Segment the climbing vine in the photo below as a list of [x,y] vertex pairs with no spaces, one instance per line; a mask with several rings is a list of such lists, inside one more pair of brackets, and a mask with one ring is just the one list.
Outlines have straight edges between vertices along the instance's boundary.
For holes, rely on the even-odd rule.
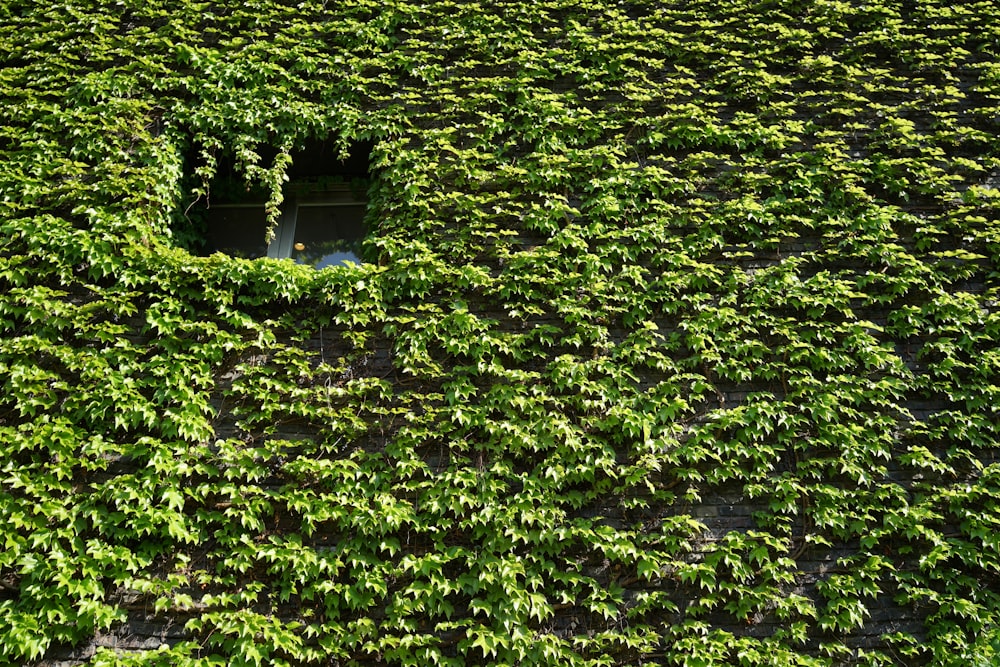
[[[0,10],[0,255],[0,662],[13,664],[160,665],[956,665],[993,665],[1000,654],[999,263],[1000,255],[1000,14],[994,2],[566,2],[239,2],[69,0],[58,5],[21,0]],[[358,141],[373,143],[366,264],[314,270],[281,260],[192,255],[187,211],[207,196],[222,161],[268,195],[274,219],[294,153],[310,141],[332,139],[341,154]]]

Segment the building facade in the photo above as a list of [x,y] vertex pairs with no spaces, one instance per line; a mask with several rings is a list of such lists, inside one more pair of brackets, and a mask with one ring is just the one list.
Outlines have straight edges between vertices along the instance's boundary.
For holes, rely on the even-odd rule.
[[0,663],[24,665],[991,665],[1000,657],[1000,464],[998,460],[1000,188],[1000,11],[994,2],[891,1],[653,2],[230,2],[70,0],[58,6],[16,1],[0,13],[0,524]]

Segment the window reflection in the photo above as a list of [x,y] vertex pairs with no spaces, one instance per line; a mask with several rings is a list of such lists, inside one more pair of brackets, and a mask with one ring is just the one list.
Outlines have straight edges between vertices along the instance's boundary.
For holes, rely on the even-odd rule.
[[361,262],[361,246],[367,231],[365,223],[366,204],[349,190],[346,186],[287,200],[275,230],[275,236],[269,245],[264,243],[266,224],[265,210],[262,203],[229,203],[213,206],[205,211],[208,225],[207,245],[209,252],[217,251],[239,257],[252,258],[267,256],[275,258],[292,258],[298,263],[319,268]]
[[361,243],[367,231],[364,224],[365,205],[357,203],[348,204],[316,205],[299,205],[297,211],[291,256],[296,262],[319,268],[343,264],[350,262],[360,263]]

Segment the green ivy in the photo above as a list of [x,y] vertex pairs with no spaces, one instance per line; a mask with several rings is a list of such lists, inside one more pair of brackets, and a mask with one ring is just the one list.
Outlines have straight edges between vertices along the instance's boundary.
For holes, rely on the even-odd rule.
[[[595,2],[275,2],[223,3],[72,0],[56,5],[20,0],[0,10],[0,208],[0,654],[0,664],[49,664],[74,649],[90,667],[138,665],[802,665],[990,665],[1000,655],[998,398],[1000,16],[994,2]],[[295,151],[315,140],[373,143],[366,264],[315,271],[283,260],[193,256],[200,232],[186,217],[228,159],[248,187],[265,193],[273,223]],[[124,641],[139,622],[176,629],[156,648]]]

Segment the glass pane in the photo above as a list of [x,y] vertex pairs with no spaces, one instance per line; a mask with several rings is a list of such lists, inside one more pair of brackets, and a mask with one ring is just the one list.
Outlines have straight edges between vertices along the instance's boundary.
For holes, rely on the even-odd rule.
[[216,206],[205,210],[208,233],[208,248],[210,252],[218,251],[235,256],[249,258],[265,257],[267,253],[267,246],[265,242],[266,218],[263,206]]
[[360,263],[360,252],[361,242],[366,234],[364,219],[366,208],[365,203],[353,203],[349,204],[305,206],[298,207],[295,225],[295,235],[291,257],[297,262],[319,268],[351,262]]

